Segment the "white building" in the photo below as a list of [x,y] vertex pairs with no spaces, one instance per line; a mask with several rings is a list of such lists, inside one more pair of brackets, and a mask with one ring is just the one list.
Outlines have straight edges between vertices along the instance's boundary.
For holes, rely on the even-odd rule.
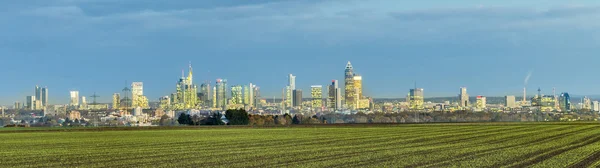
[[70,105],[73,106],[79,106],[79,91],[70,91]]
[[600,106],[599,101],[593,101],[592,104],[592,109],[591,110],[595,112],[600,112]]

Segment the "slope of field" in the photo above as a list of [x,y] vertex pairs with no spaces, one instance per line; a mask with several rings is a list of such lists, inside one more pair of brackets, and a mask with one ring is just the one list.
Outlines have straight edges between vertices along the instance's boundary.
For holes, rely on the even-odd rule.
[[0,162],[3,167],[203,167],[528,167],[584,167],[600,165],[600,125],[595,123],[573,124],[532,124],[446,124],[424,125],[342,126],[336,127],[326,126],[277,128],[219,127],[134,129],[129,130],[111,129],[54,129],[0,128]]

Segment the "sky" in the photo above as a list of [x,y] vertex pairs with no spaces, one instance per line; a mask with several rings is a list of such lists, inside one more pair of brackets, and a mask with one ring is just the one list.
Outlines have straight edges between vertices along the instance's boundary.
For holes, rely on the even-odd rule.
[[447,1],[437,0],[293,0],[126,0],[8,0],[0,2],[0,104],[9,105],[16,101],[25,102],[25,96],[34,94],[35,85],[49,87],[50,104],[68,103],[70,90],[79,90],[81,96],[90,96],[95,92],[100,95],[99,102],[110,102],[112,95],[135,81],[144,83],[144,94],[152,101],[174,92],[177,80],[190,61],[194,68],[194,82],[214,81],[218,78],[227,79],[229,85],[254,83],[261,88],[261,93],[265,98],[279,97],[290,73],[296,75],[296,87],[308,91],[311,85],[328,85],[332,79],[343,81],[345,64],[351,60],[355,72],[363,76],[363,94],[378,98],[402,98],[415,83],[424,90],[427,97],[456,96],[460,87],[468,87],[469,94],[490,96],[521,95],[528,72],[532,74],[527,85],[532,95],[539,86],[548,95],[554,86],[558,92],[585,95],[600,94],[598,70],[597,66],[600,62],[600,1],[594,0],[567,1],[563,0],[491,0],[487,1],[475,0]]

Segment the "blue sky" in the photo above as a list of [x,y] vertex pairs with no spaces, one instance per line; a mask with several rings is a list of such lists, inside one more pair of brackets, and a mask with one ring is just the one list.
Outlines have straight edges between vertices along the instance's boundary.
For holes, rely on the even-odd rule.
[[256,0],[220,0],[216,1],[174,0],[10,0],[0,2],[0,58],[2,65],[0,88],[0,104],[10,105],[15,101],[24,101],[26,95],[32,95],[36,84],[49,87],[50,104],[67,103],[69,90],[79,90],[82,97],[98,93],[101,101],[108,102],[112,93],[117,92],[134,80],[144,82],[145,94],[152,100],[175,91],[175,83],[190,60],[194,66],[196,83],[219,78],[228,79],[230,85],[252,83],[259,85],[265,97],[280,96],[289,72],[297,76],[297,88],[308,90],[314,84],[325,85],[333,79],[343,80],[343,71],[347,60],[352,62],[356,72],[363,75],[364,95],[379,97],[404,97],[415,81],[424,88],[426,97],[457,95],[459,86],[467,86],[471,95],[501,96],[508,94],[520,95],[528,71],[533,71],[529,84],[530,94],[539,86],[550,94],[552,87],[575,94],[600,94],[598,71],[597,66],[600,62],[600,2],[589,0],[571,1],[557,0],[449,1],[433,0],[415,1],[393,0],[332,0],[328,1]]

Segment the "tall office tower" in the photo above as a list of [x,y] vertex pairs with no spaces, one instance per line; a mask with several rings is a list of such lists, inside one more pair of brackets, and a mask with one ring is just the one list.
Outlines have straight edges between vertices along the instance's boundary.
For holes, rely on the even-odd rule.
[[592,106],[591,99],[586,96],[583,98],[583,104],[582,109],[591,109],[591,104]]
[[252,96],[253,98],[252,103],[253,103],[252,107],[260,108],[261,107],[260,102],[260,87],[256,87],[258,86],[252,85],[254,86],[253,89]]
[[234,105],[238,105],[243,104],[242,86],[238,85],[235,85],[231,87],[231,95],[232,101],[230,102]]
[[216,108],[217,106],[217,98],[216,94],[217,94],[216,86],[212,88],[213,92],[212,93],[212,108]]
[[487,100],[485,96],[477,96],[476,108],[477,107],[479,109],[485,109],[487,105],[487,101],[485,100]]
[[505,96],[505,107],[510,108],[514,108],[518,107],[516,105],[516,97],[512,95],[508,96]]
[[18,101],[14,103],[14,109],[18,110],[22,108],[22,106],[21,102],[18,102]]
[[36,100],[35,96],[26,96],[25,107],[26,109],[31,110],[35,110],[35,100]]
[[199,98],[204,102],[204,104],[208,106],[211,103],[212,97],[211,91],[212,89],[210,85],[211,84],[207,82],[202,84],[201,84],[200,88],[200,92],[202,96],[202,97]]
[[46,106],[50,105],[47,103],[49,102],[48,97],[48,89],[49,88],[45,87],[41,89],[41,100],[42,106],[46,107]]
[[354,83],[355,93],[356,96],[354,96],[359,98],[357,99],[361,99],[363,98],[362,89],[363,89],[362,86],[362,76],[358,75],[354,75],[353,79]]
[[83,97],[82,95],[80,104],[79,108],[82,109],[87,109],[88,106],[87,105],[86,97],[84,95]]
[[314,109],[322,108],[323,107],[322,96],[322,85],[312,85],[311,88],[312,107]]
[[292,105],[293,99],[293,91],[290,86],[286,86],[283,91],[282,94],[282,108],[291,107],[293,107],[293,103]]
[[118,93],[114,93],[112,99],[112,109],[119,109],[120,107],[120,94]]
[[339,104],[337,103],[339,99],[338,94],[339,93],[338,82],[337,80],[332,80],[331,86],[330,84],[328,87],[328,93],[327,106],[328,108],[333,110],[337,110]]
[[42,88],[37,85],[35,87],[35,95],[33,95],[37,98],[35,99],[38,100],[42,98]]
[[459,98],[460,102],[460,104],[459,102],[460,107],[465,107],[469,106],[470,102],[469,104],[469,96],[467,92],[467,88],[465,87],[461,87],[460,90]]
[[254,91],[256,86],[251,83],[247,86],[244,86],[244,104],[250,107],[254,107],[255,106],[255,102]]
[[565,93],[561,93],[561,95],[559,97],[559,105],[562,112],[567,112],[571,110],[571,104],[570,97],[568,93],[564,92]]
[[599,112],[600,110],[600,106],[599,101],[592,101],[592,110],[591,108],[592,112]]
[[[171,96],[174,101],[172,104],[176,110],[190,109],[195,108],[197,107],[199,103],[198,98],[198,90],[197,86],[193,83],[193,69],[191,65],[190,63],[189,68],[189,70],[187,78],[184,74],[184,70],[182,70],[182,75],[178,82],[177,83],[176,88],[176,92],[174,96]],[[209,86],[206,87],[209,88]]]
[[350,62],[348,62],[345,69],[345,104],[346,104],[348,108],[354,108],[355,106],[356,101],[355,100],[355,92],[356,90],[354,86],[354,75],[353,68]]
[[295,86],[296,76],[292,75],[294,74],[289,74],[288,79],[288,86],[286,86],[286,93],[287,91],[286,98],[286,102],[287,106],[292,106],[296,103],[292,102],[294,101],[293,96],[293,92],[296,88]]
[[250,106],[251,103],[250,102],[251,98],[250,93],[251,93],[250,88],[248,85],[244,85],[243,88],[243,104],[249,106]]
[[147,99],[146,101],[144,100],[143,91],[143,82],[133,82],[131,85],[132,103],[132,107],[141,107],[143,108],[147,106]]
[[226,95],[227,91],[227,80],[225,79],[217,79],[216,88],[216,97],[217,103],[216,101],[217,107],[218,108],[222,108],[220,109],[225,110],[227,107],[227,99]]
[[420,88],[416,88],[414,89],[410,89],[409,94],[409,101],[410,109],[415,110],[420,110],[424,109],[424,89]]
[[77,107],[79,106],[79,91],[70,91],[70,106]]
[[302,105],[302,90],[301,90],[298,89],[293,91],[293,100],[294,98],[293,102],[296,103],[292,105],[295,107],[301,107]]

